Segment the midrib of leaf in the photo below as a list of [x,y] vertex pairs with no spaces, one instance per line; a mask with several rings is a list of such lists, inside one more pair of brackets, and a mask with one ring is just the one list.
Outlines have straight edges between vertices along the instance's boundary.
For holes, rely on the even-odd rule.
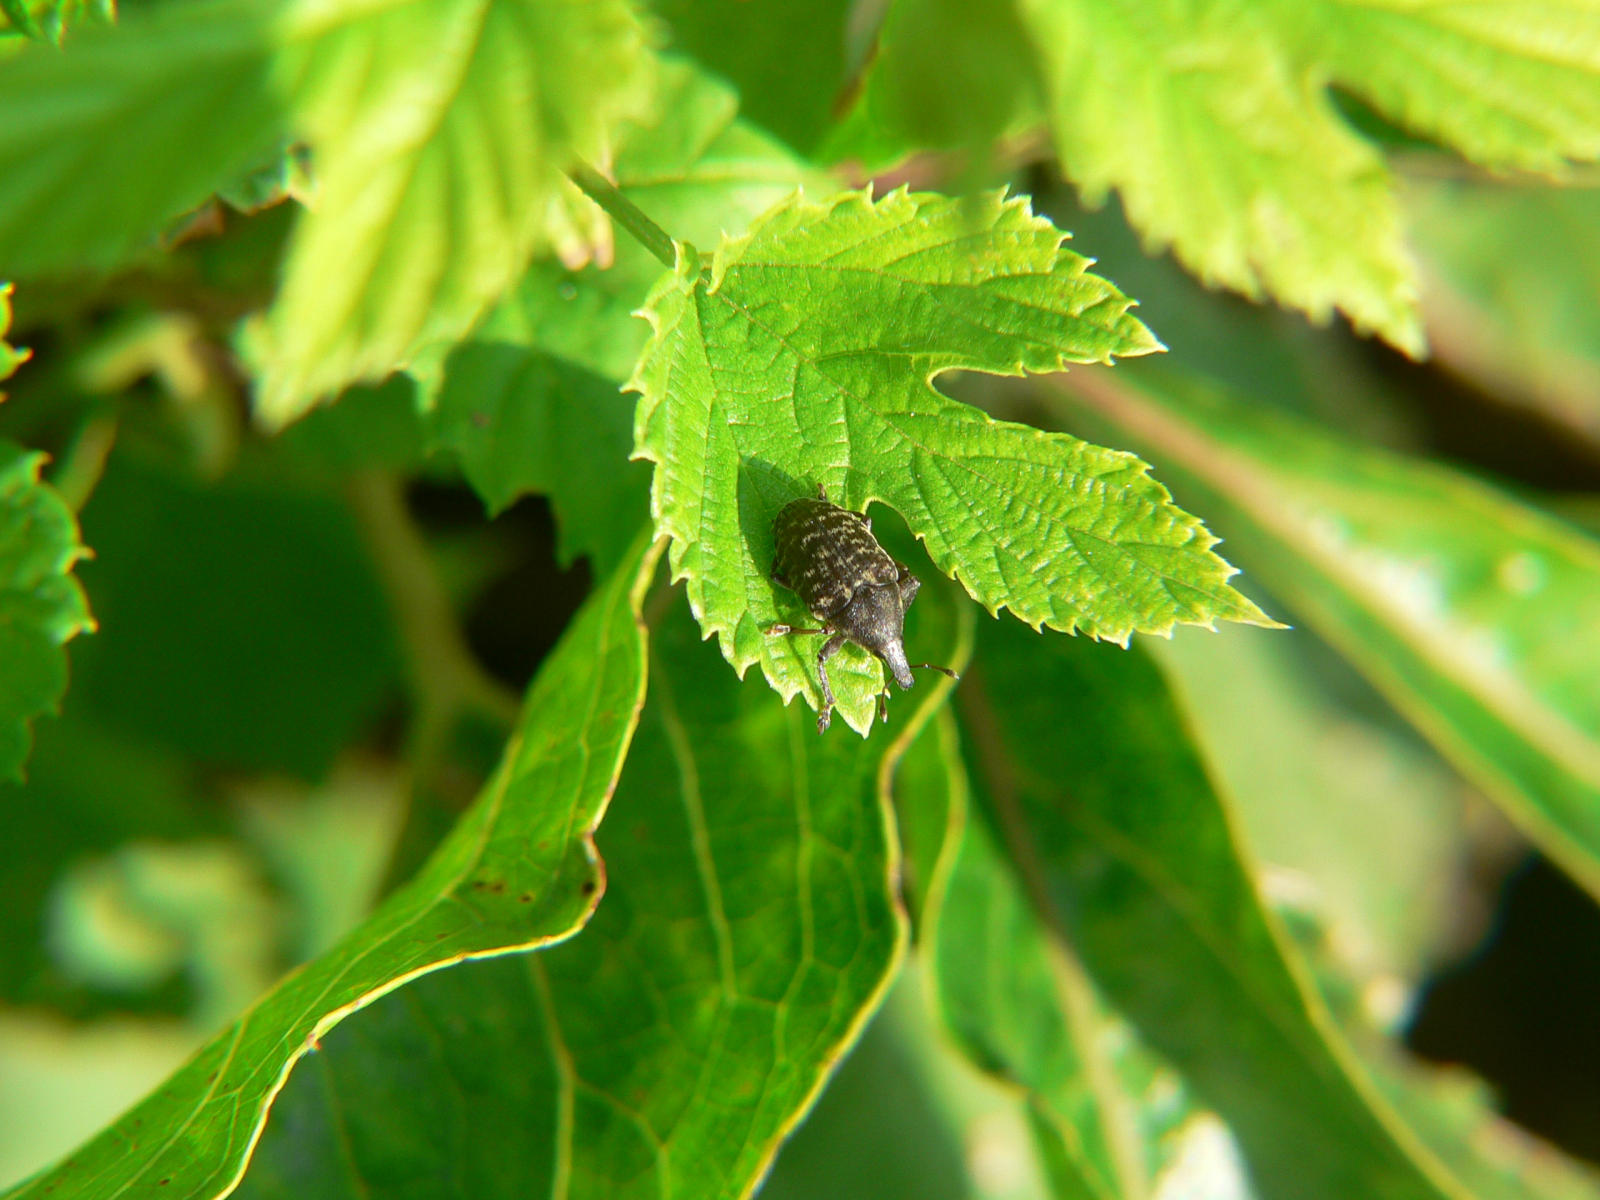
[[731,932],[727,919],[715,862],[710,845],[708,828],[700,790],[700,776],[690,741],[673,699],[671,686],[658,664],[657,671],[656,696],[660,703],[662,724],[678,771],[679,786],[690,828],[696,872],[700,880],[717,949],[719,979],[725,998],[738,995],[737,975],[732,956]]
[[572,1153],[575,1125],[575,1093],[578,1081],[575,1062],[564,1038],[544,961],[539,955],[529,955],[527,961],[527,971],[539,1001],[541,1022],[544,1028],[557,1081],[556,1126],[554,1133],[551,1200],[569,1200],[571,1187]]

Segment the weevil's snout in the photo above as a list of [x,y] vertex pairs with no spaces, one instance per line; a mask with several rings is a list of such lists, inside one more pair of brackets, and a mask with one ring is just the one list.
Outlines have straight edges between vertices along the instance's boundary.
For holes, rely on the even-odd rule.
[[880,656],[889,668],[899,686],[903,689],[910,689],[914,682],[901,639],[897,639],[881,647]]
[[847,630],[847,635],[883,661],[901,688],[908,689],[914,685],[904,648],[902,631],[903,609],[899,590],[893,586],[869,586],[858,590],[845,614],[836,619],[841,628]]

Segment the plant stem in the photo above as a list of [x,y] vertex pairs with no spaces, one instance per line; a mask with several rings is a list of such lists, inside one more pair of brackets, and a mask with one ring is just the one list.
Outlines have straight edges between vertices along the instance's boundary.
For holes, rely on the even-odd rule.
[[673,268],[677,262],[674,241],[641,210],[624,196],[614,185],[590,165],[583,163],[569,171],[569,178],[616,222],[624,228],[667,268]]
[[436,574],[426,546],[406,510],[399,482],[391,473],[368,471],[353,473],[346,491],[396,617],[417,714],[414,741],[422,747],[424,759],[462,711],[477,711],[510,729],[520,713],[520,697],[483,672],[466,644],[448,598]]

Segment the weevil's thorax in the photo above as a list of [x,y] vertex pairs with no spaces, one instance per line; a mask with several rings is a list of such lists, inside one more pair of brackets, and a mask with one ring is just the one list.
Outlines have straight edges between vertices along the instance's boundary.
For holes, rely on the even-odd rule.
[[903,630],[905,605],[899,580],[893,583],[868,586],[858,589],[848,605],[831,619],[834,627],[852,641],[879,657],[889,668],[897,683],[908,690],[913,683],[903,644]]

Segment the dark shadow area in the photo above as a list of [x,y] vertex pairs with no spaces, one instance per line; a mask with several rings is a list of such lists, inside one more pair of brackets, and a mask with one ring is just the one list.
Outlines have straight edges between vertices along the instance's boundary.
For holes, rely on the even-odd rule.
[[[593,587],[588,560],[583,557],[568,567],[561,567],[556,555],[556,527],[550,507],[544,497],[524,497],[494,519],[491,527],[501,558],[500,568],[478,591],[465,619],[466,638],[476,658],[493,677],[519,691],[525,688]],[[481,535],[484,528],[483,504],[474,492],[464,486],[414,484],[407,493],[412,514],[430,535]]]
[[1507,879],[1490,933],[1469,958],[1438,973],[1423,989],[1406,1041],[1414,1052],[1434,1062],[1461,1064],[1481,1075],[1497,1090],[1504,1115],[1574,1154],[1600,1163],[1600,908],[1543,857],[1536,857]]

